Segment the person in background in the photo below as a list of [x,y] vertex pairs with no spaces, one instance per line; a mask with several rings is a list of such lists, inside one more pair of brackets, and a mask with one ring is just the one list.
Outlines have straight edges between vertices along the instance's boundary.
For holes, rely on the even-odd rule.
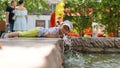
[[56,26],[51,28],[46,29],[48,28],[39,27],[29,30],[21,32],[17,32],[7,33],[4,35],[4,38],[8,38],[17,37],[39,37],[52,38],[59,38],[65,34],[69,34],[67,33],[71,31],[73,27],[72,22],[71,22],[67,20],[66,20],[57,27]]
[[55,22],[56,18],[55,20],[56,16],[55,11],[53,11],[51,15],[50,22],[50,27],[54,27],[55,26]]
[[20,6],[17,6],[15,10],[15,14],[14,19],[15,19],[14,30],[17,31],[26,31],[27,29],[27,10],[24,6],[24,2],[25,1],[22,0],[18,1],[19,5]]
[[13,20],[14,15],[14,11],[17,4],[16,5],[16,1],[12,0],[11,2],[11,6],[8,6],[6,9],[6,24],[9,28],[10,26],[10,32],[14,32],[13,27],[14,29],[14,18]]

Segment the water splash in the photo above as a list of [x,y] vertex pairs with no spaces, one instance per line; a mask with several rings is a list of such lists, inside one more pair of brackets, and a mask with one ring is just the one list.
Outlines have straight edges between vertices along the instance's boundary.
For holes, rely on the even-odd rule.
[[69,50],[65,52],[65,59],[64,64],[64,68],[78,68],[79,67],[84,68],[84,64],[86,62],[83,60],[84,58],[80,56],[83,55],[79,53],[72,50]]
[[85,54],[71,50],[66,50],[64,54],[65,54],[64,68],[120,68],[120,56],[119,58],[120,54]]
[[72,46],[72,41],[70,37],[67,36],[69,35],[65,35],[64,33],[63,38],[65,45]]

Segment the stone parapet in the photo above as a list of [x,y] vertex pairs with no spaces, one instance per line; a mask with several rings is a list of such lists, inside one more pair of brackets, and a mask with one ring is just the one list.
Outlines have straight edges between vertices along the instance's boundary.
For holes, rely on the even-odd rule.
[[[71,38],[71,40],[72,46],[70,46],[72,50],[73,49],[81,52],[91,52],[94,53],[92,52],[96,53],[98,52],[105,53],[111,53],[115,52],[116,53],[120,53],[120,38],[116,38],[118,37],[114,38]],[[69,46],[64,46],[67,47]]]

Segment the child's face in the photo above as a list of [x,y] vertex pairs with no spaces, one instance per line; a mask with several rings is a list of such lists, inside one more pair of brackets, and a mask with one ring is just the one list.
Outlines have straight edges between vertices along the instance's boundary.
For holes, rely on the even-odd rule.
[[12,6],[16,6],[17,4],[15,0],[12,4]]
[[63,35],[64,34],[68,34],[66,33],[70,32],[69,27],[66,25],[62,25],[60,29]]

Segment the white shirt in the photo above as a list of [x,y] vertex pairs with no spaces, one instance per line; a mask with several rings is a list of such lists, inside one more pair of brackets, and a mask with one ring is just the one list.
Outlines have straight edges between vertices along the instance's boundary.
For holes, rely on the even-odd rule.
[[59,31],[59,27],[48,28],[50,29],[41,27],[40,28],[38,36],[40,37],[44,37],[42,36],[47,32],[49,32],[51,34],[57,34]]

